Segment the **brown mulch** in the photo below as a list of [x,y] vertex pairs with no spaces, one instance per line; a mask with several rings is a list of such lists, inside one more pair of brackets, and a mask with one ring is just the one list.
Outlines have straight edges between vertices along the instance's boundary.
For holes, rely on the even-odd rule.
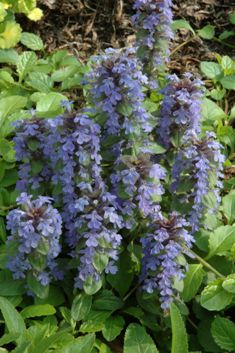
[[[31,31],[40,35],[44,41],[46,49],[50,51],[57,49],[67,49],[72,53],[82,58],[86,58],[91,55],[99,52],[108,47],[118,48],[130,45],[135,39],[135,33],[131,21],[131,16],[133,13],[132,5],[135,0],[38,0],[38,5],[43,9],[44,15],[43,19],[37,23],[33,23],[24,18],[19,18],[22,26],[25,31]],[[200,61],[205,60],[213,60],[215,57],[214,52],[225,53],[235,56],[235,50],[211,41],[203,41],[198,36],[192,39],[192,35],[187,29],[178,31],[174,41],[171,46],[173,52],[169,66],[170,70],[179,73],[186,71],[190,71],[197,74]],[[201,28],[207,24],[215,25],[217,34],[221,33],[225,29],[229,30],[234,29],[229,23],[228,18],[229,14],[235,11],[235,1],[231,0],[174,0],[174,6],[173,10],[175,19],[187,19],[195,30]]]

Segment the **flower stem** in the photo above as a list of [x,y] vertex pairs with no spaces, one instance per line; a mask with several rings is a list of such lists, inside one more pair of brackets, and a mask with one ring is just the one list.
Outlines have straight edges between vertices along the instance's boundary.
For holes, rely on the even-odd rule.
[[224,278],[224,275],[223,275],[219,272],[212,266],[206,261],[201,257],[194,252],[192,250],[188,249],[192,254],[201,264],[212,272],[216,275],[221,278]]

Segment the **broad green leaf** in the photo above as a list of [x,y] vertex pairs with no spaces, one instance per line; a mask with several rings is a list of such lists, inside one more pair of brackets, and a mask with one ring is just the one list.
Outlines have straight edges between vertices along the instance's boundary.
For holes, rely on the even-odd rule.
[[58,82],[62,82],[69,77],[74,77],[75,75],[79,70],[79,63],[76,65],[71,66],[63,67],[57,70],[53,73],[51,77],[53,81]]
[[229,19],[230,23],[235,24],[235,12],[234,12],[230,14],[229,15]]
[[53,92],[48,93],[48,94],[37,101],[36,107],[37,113],[38,116],[47,117],[55,116],[63,112],[63,108],[61,106],[61,101],[63,100],[67,100],[67,97],[59,93]]
[[107,266],[109,261],[109,257],[108,255],[96,252],[92,260],[92,262],[95,268],[98,272],[98,273],[102,273]]
[[222,284],[222,286],[227,292],[234,293],[235,295],[235,273],[228,275],[225,279]]
[[21,335],[23,335],[26,330],[25,324],[23,319],[20,314],[19,314],[11,303],[6,298],[2,297],[0,297],[0,309],[4,318],[5,324],[6,325],[9,332],[10,333],[17,333]]
[[202,116],[204,120],[210,120],[214,121],[219,119],[226,118],[227,115],[225,113],[216,103],[211,100],[207,98],[204,98],[202,102]]
[[0,295],[3,296],[16,296],[25,293],[25,290],[23,281],[19,280],[16,280],[12,278],[12,274],[7,270],[2,270],[4,271],[0,271]]
[[149,334],[147,334],[145,328],[137,324],[133,323],[127,327],[127,328],[124,339],[124,353],[157,353],[159,352],[153,340]]
[[13,113],[18,110],[26,106],[27,100],[27,98],[20,96],[12,96],[8,97],[0,99],[0,128],[6,118]]
[[222,226],[217,228],[214,232],[210,234],[209,239],[209,253],[207,258],[210,258],[215,255],[222,255],[226,252],[229,251],[235,242],[235,227],[228,225],[224,226]]
[[222,57],[221,66],[224,71],[225,75],[228,75],[233,73],[235,67],[234,62],[229,56],[226,55]]
[[172,29],[175,31],[179,29],[186,29],[190,30],[194,35],[195,33],[189,22],[185,20],[181,19],[177,20],[174,20],[172,24]]
[[219,80],[223,87],[227,89],[235,90],[235,75],[229,75],[224,77]]
[[74,340],[66,345],[60,350],[56,353],[91,353],[95,342],[95,335],[96,334],[92,333],[81,337],[79,337]]
[[107,290],[103,290],[97,297],[94,301],[93,308],[96,310],[103,310],[112,311],[112,312],[119,309],[123,306],[123,302],[120,298],[115,296],[112,292],[112,291]]
[[204,273],[203,268],[201,264],[190,264],[189,267],[188,271],[184,280],[184,289],[182,293],[182,297],[185,302],[190,301],[196,294],[202,282],[204,275]]
[[205,310],[202,314],[201,322],[199,323],[197,331],[197,338],[201,346],[204,348],[203,353],[206,352],[221,353],[221,351],[219,347],[215,342],[212,336],[211,331],[211,327],[213,320],[213,318],[208,315],[208,312],[205,313]]
[[217,63],[213,62],[209,62],[203,61],[200,64],[200,68],[203,74],[209,78],[214,79],[218,78],[222,73],[222,71],[221,66]]
[[233,223],[233,222],[235,219],[235,194],[230,193],[224,197],[223,196],[222,202],[223,208],[223,212],[228,221],[229,224]]
[[88,314],[90,311],[92,303],[92,297],[84,293],[81,293],[75,297],[72,303],[71,311],[71,315],[74,320],[77,321],[83,320]]
[[53,84],[53,83],[50,77],[44,73],[40,72],[32,72],[31,74],[30,72],[28,79],[26,80],[26,84],[31,87],[40,92],[44,93],[48,93],[52,90]]
[[[126,294],[129,289],[133,279],[132,265],[130,257],[130,253],[127,251],[125,251],[120,254],[119,259],[117,263],[118,268],[118,272],[114,275],[108,275],[107,278],[108,281],[111,285],[119,294],[122,297]],[[122,279],[125,278],[125,281]]]
[[229,39],[227,38],[233,37],[235,36],[235,32],[234,31],[230,31],[226,30],[224,31],[219,35],[219,39],[222,40]]
[[0,49],[8,49],[12,48],[19,42],[21,33],[21,28],[19,24],[14,21],[5,21],[2,23],[0,23]]
[[28,48],[35,51],[38,50],[42,50],[43,48],[43,43],[40,37],[39,36],[29,32],[22,32],[21,35],[20,42]]
[[27,280],[27,284],[30,290],[38,297],[43,299],[47,297],[49,292],[49,286],[43,286],[32,273],[28,273]]
[[216,317],[212,324],[211,331],[213,337],[217,345],[224,350],[231,352],[231,351],[235,352],[235,324],[231,321],[228,319],[220,317]]
[[61,289],[61,288],[50,285],[48,296],[45,298],[44,299],[36,297],[34,300],[36,305],[43,304],[49,304],[54,306],[58,306],[64,303],[65,299],[63,292]]
[[88,332],[86,333],[98,332],[102,330],[105,324],[105,322],[111,314],[111,312],[107,311],[99,311],[91,310],[81,325],[79,331],[84,333]]
[[16,65],[18,61],[19,57],[18,53],[13,49],[11,49],[5,50],[7,49],[1,50],[0,48],[0,63],[6,63]]
[[233,298],[233,294],[228,292],[222,287],[222,283],[221,279],[219,279],[215,281],[208,284],[204,289],[201,294],[200,302],[203,307],[210,311],[218,311],[223,310],[226,306],[230,304]]
[[213,38],[215,35],[215,29],[214,29],[215,27],[211,25],[207,25],[205,26],[201,29],[197,31],[198,34],[201,38],[209,40]]
[[172,344],[171,353],[188,353],[188,340],[186,331],[184,323],[179,310],[177,306],[173,303],[172,302],[170,309],[171,320],[172,332]]
[[10,186],[15,185],[18,179],[18,174],[16,169],[5,170],[5,174],[4,178],[0,181],[0,187],[6,187]]
[[40,305],[31,305],[22,310],[20,314],[24,319],[27,318],[43,316],[54,315],[56,312],[55,308],[52,305],[48,304],[44,304]]
[[120,334],[124,327],[125,323],[125,322],[122,316],[110,316],[105,322],[104,329],[103,327],[102,333],[105,339],[109,342],[114,340]]
[[28,73],[32,71],[33,67],[36,65],[37,61],[37,57],[35,53],[31,51],[24,51],[19,57],[19,59],[17,63],[17,71],[19,75],[20,81],[22,81]]
[[85,282],[83,287],[86,294],[88,295],[92,295],[98,292],[102,286],[102,280],[94,281],[94,280],[92,276],[89,277],[88,276]]

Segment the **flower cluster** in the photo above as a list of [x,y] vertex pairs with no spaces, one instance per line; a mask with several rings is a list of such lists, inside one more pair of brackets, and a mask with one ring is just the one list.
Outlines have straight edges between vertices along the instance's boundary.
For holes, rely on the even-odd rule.
[[29,119],[26,124],[22,124],[22,121],[17,121],[15,125],[17,133],[13,140],[15,142],[16,160],[22,162],[19,166],[19,180],[16,185],[18,190],[22,192],[30,191],[31,192],[42,192],[39,188],[43,181],[46,184],[51,177],[51,170],[49,169],[47,161],[43,157],[42,149],[44,145],[45,135],[44,121],[39,119]]
[[111,175],[111,181],[116,194],[119,196],[119,206],[122,213],[127,220],[126,225],[127,228],[131,228],[134,214],[136,210],[140,211],[143,217],[147,217],[151,215],[152,218],[157,218],[159,210],[159,202],[164,192],[164,189],[160,180],[164,180],[166,173],[163,167],[156,163],[153,163],[151,159],[151,154],[144,153],[137,156],[138,157],[124,156],[120,157],[119,163],[117,163],[117,171]]
[[192,144],[187,145],[182,148],[177,155],[172,171],[173,182],[171,186],[172,191],[176,192],[182,179],[184,178],[184,182],[192,183],[191,191],[187,195],[187,200],[184,196],[184,201],[191,202],[191,206],[189,214],[189,221],[193,232],[199,230],[200,223],[203,213],[206,208],[204,201],[205,196],[210,192],[215,199],[215,204],[213,209],[209,209],[208,212],[213,212],[220,202],[220,190],[223,185],[220,180],[223,176],[222,172],[223,168],[224,156],[221,152],[221,145],[215,140],[216,136],[213,132],[207,132],[206,137],[201,139],[195,139]]
[[193,238],[189,233],[187,229],[189,225],[184,218],[173,212],[168,219],[163,218],[157,221],[152,224],[152,232],[147,234],[141,241],[142,243],[144,255],[142,262],[142,272],[141,279],[143,282],[143,289],[150,293],[157,289],[160,295],[161,306],[164,310],[168,309],[173,297],[177,293],[174,289],[174,279],[182,279],[184,276],[184,268],[178,259],[181,254],[185,252],[185,247],[191,248],[193,242]]
[[127,135],[135,132],[141,128],[147,132],[152,130],[150,121],[150,117],[146,110],[142,106],[144,98],[143,87],[148,82],[147,78],[141,71],[136,58],[135,53],[132,49],[128,49],[124,52],[112,49],[107,49],[104,55],[94,58],[96,62],[96,66],[86,78],[91,85],[91,99],[102,114],[106,116],[106,120],[104,127],[106,134],[119,135],[123,132]]
[[188,73],[184,73],[183,79],[179,79],[176,75],[169,76],[170,83],[162,90],[164,96],[160,112],[159,126],[157,131],[159,140],[164,147],[168,148],[170,145],[171,139],[178,135],[178,140],[180,137],[182,144],[197,137],[200,132],[201,106],[201,100],[203,95],[202,88],[202,82],[197,79],[192,79],[192,75]]
[[145,71],[150,74],[155,69],[159,70],[159,68],[163,67],[169,52],[168,47],[168,42],[173,36],[171,29],[172,17],[173,17],[171,8],[172,4],[172,0],[135,0],[133,8],[137,11],[133,18],[133,23],[137,28],[137,45],[138,51],[137,53],[144,65]]
[[7,266],[13,273],[14,279],[24,278],[29,272],[44,286],[48,285],[52,279],[62,279],[62,274],[58,267],[55,259],[59,255],[61,250],[60,241],[62,221],[60,215],[56,209],[52,207],[50,198],[41,196],[32,201],[32,197],[23,192],[17,200],[18,208],[10,211],[7,217],[7,227],[11,233],[8,239],[7,243],[10,249],[15,248],[17,252],[10,256]]
[[[39,149],[42,159],[46,161],[48,172],[47,183],[47,187],[56,201],[61,206],[61,214],[66,230],[66,241],[70,247],[72,256],[78,260],[78,275],[75,281],[75,286],[80,287],[87,281],[101,281],[101,275],[104,270],[113,273],[117,270],[114,263],[117,258],[118,250],[121,240],[118,230],[122,228],[122,218],[117,212],[117,204],[115,196],[109,193],[101,177],[100,134],[100,127],[84,114],[72,115],[46,120],[41,120],[33,123],[38,127],[34,136],[37,143],[35,148]],[[28,137],[26,133],[28,129],[27,125],[32,122],[22,122],[18,128],[18,132],[15,142],[19,160],[20,156],[24,157],[21,169],[26,162],[30,169],[32,160],[36,155],[32,152],[28,143]],[[25,186],[31,187],[31,178],[26,179],[29,174],[24,179]],[[38,184],[42,190],[44,180]],[[100,267],[96,264],[100,261],[104,264]]]

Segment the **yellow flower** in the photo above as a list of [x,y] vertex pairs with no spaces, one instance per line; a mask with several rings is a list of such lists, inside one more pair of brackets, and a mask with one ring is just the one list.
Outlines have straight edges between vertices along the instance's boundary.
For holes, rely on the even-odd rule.
[[28,18],[33,21],[37,21],[41,19],[43,15],[43,13],[41,9],[37,8],[33,9],[31,12],[30,11],[27,15]]

